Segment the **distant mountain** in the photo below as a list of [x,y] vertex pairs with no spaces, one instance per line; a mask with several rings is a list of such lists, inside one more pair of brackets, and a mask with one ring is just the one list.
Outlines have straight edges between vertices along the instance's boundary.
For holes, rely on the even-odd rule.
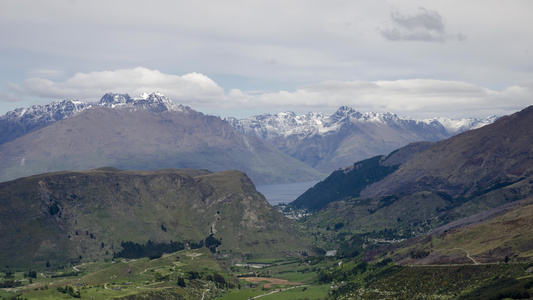
[[0,145],[0,181],[47,172],[66,170],[84,170],[106,166],[132,170],[151,170],[161,168],[195,168],[216,171],[236,169],[244,171],[257,183],[270,183],[315,180],[324,176],[309,166],[285,154],[255,137],[242,135],[224,120],[197,112],[188,107],[176,104],[161,94],[154,93],[135,98],[120,94],[105,94],[98,103],[84,104],[68,100],[6,114],[1,121],[6,122],[3,141],[11,140]]
[[363,114],[351,108],[344,106],[338,109],[333,115],[326,115],[319,113],[309,113],[305,115],[297,115],[291,112],[274,114],[265,114],[245,119],[238,120],[234,118],[227,119],[230,124],[243,134],[259,137],[270,142],[282,151],[314,167],[323,172],[329,172],[357,161],[365,159],[381,154],[385,154],[413,142],[422,141],[437,141],[465,131],[480,127],[493,122],[497,118],[493,116],[483,119],[468,119],[454,120],[444,117],[422,120],[416,120],[408,118],[401,118],[391,113],[367,113]]
[[65,100],[61,101],[57,101],[45,106],[37,105],[27,108],[19,108],[9,112],[2,116],[0,116],[0,144],[4,144],[33,131],[44,127],[57,121],[62,120],[75,115],[83,110],[92,106],[91,104],[80,102],[82,101],[70,100]]
[[241,260],[259,257],[297,256],[299,251],[307,251],[308,245],[303,235],[297,231],[294,222],[284,217],[272,208],[244,173],[236,171],[214,173],[198,170],[179,170],[169,169],[150,172],[121,171],[110,167],[81,172],[64,172],[37,175],[0,184],[0,264],[20,267],[43,266],[47,260],[54,265],[63,265],[70,262],[84,262],[109,258],[123,250],[122,243],[129,242],[137,244],[180,242],[184,244],[199,243],[211,235],[221,243],[216,249],[218,254],[230,260]]
[[44,127],[58,121],[63,120],[76,115],[86,109],[96,106],[112,107],[128,105],[139,108],[156,112],[169,111],[182,111],[184,107],[176,104],[167,98],[162,94],[157,92],[150,94],[146,93],[137,98],[132,98],[126,94],[117,94],[109,93],[104,95],[99,102],[85,102],[69,99],[60,101],[56,101],[46,105],[35,105],[28,108],[19,108],[9,112],[0,117],[0,144],[8,142],[33,131]]
[[[158,158],[135,145],[124,144],[125,150],[123,154],[111,155],[101,147],[108,142],[100,141],[99,149],[89,150],[96,145],[85,145],[82,153],[88,153],[81,160],[95,159],[94,163],[75,163],[71,168],[68,152],[59,154],[67,158],[51,163],[38,163],[40,167],[34,168],[26,153],[25,146],[18,142],[16,146],[1,146],[57,123],[78,117],[82,113],[91,115],[90,111],[100,108],[115,110],[133,110],[133,114],[151,113],[154,117],[159,114],[186,115],[195,114],[202,117],[194,118],[197,122],[195,132],[201,125],[200,118],[213,119],[182,105],[178,105],[159,93],[145,94],[135,99],[126,94],[107,93],[97,102],[86,103],[75,100],[66,100],[14,110],[0,117],[0,157],[7,161],[0,165],[8,169],[0,173],[0,180],[8,180],[22,176],[63,169],[83,170],[108,165],[126,169],[133,167],[145,169],[164,167],[179,167],[210,168],[215,171],[226,169],[240,169],[247,172],[256,183],[271,183],[316,180],[328,173],[357,161],[388,153],[395,149],[416,141],[437,141],[458,133],[491,123],[496,118],[453,120],[441,117],[422,121],[398,117],[394,114],[360,113],[351,108],[343,106],[334,114],[330,116],[318,113],[311,113],[299,116],[293,113],[266,114],[240,120],[233,118],[226,119],[242,136],[222,160],[217,158],[228,146],[228,140],[222,148],[216,145],[217,138],[212,139],[208,136],[219,134],[212,131],[207,136],[203,133],[197,139],[202,139],[209,147],[194,150],[189,147],[186,152],[191,161],[186,161],[182,148],[187,145],[172,145],[172,140],[178,140],[182,137],[167,139],[167,154],[179,157],[179,162],[167,160],[171,165],[164,165],[165,156]],[[162,123],[144,126],[137,134],[145,133],[145,144],[161,144],[150,140],[162,132],[179,136],[188,130],[179,130],[175,133],[171,133],[168,125],[161,130]],[[107,124],[108,128],[120,127],[121,122],[133,122],[131,118],[114,118],[110,113],[112,120],[97,120]],[[64,146],[64,151],[78,143],[78,136],[71,136],[72,141],[62,140],[72,146],[56,144],[39,146],[57,149]],[[91,137],[93,142],[107,138],[116,140],[116,135],[102,129],[99,136]],[[312,167],[308,167],[287,157],[279,158],[278,150]],[[29,145],[40,138],[39,134],[26,139],[22,144]],[[117,157],[129,155],[142,163],[137,163],[125,158],[116,161]],[[51,155],[52,162],[56,154],[47,150],[41,152],[43,156]],[[84,131],[95,133],[90,128],[99,124],[84,124],[89,127]],[[208,155],[207,149],[216,147],[215,155]],[[129,137],[119,142],[137,140],[137,137]],[[246,153],[237,155],[234,148],[239,148]],[[152,155],[152,163],[143,161]],[[269,158],[261,157],[266,150]],[[70,127],[73,122],[61,123]],[[46,129],[47,134],[53,134],[50,129]],[[181,121],[180,126],[189,126]],[[128,133],[122,129],[121,135]],[[259,152],[254,147],[264,149]],[[284,170],[276,170],[276,165]],[[113,147],[119,146],[117,140]],[[56,127],[53,131],[62,131]],[[159,120],[164,123],[169,120]]]
[[413,144],[398,150],[385,157],[378,157],[357,163],[350,167],[335,172],[290,204],[296,207],[323,208],[307,220],[308,224],[332,228],[336,224],[343,225],[345,229],[360,232],[377,232],[377,235],[407,237],[420,234],[438,226],[533,196],[533,126],[533,106],[509,116],[503,117],[491,124],[478,129],[468,131],[442,141],[427,145]]

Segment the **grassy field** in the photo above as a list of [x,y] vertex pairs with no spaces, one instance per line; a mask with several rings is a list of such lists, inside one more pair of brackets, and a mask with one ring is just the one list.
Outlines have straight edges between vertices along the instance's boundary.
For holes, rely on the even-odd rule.
[[420,266],[399,266],[389,261],[363,264],[359,258],[346,259],[330,258],[282,259],[260,260],[271,264],[266,267],[258,268],[247,265],[227,265],[224,261],[216,260],[213,254],[205,248],[192,250],[184,250],[155,259],[120,259],[81,264],[62,269],[38,270],[35,278],[24,277],[24,271],[13,272],[3,269],[4,275],[10,274],[15,282],[20,282],[20,286],[0,289],[0,299],[70,299],[78,296],[84,299],[158,299],[225,299],[229,300],[266,299],[353,299],[386,299],[389,295],[402,299],[476,299],[476,295],[506,296],[506,291],[519,290],[522,296],[526,293],[533,294],[532,264],[518,263],[500,264]]
[[[316,273],[310,270],[308,265],[300,261],[277,259],[253,260],[254,263],[270,263],[269,267],[261,268],[253,268],[248,265],[227,267],[224,262],[215,260],[213,254],[205,248],[192,250],[184,250],[155,259],[118,259],[75,265],[62,269],[46,269],[37,271],[36,278],[23,277],[25,272],[19,271],[12,274],[14,281],[20,283],[20,286],[0,289],[0,299],[13,299],[18,296],[27,299],[65,299],[79,296],[83,299],[112,299],[144,293],[173,293],[186,295],[186,299],[212,299],[216,297],[223,299],[247,299],[260,296],[264,299],[296,299],[300,298],[325,299],[329,288],[324,286],[312,286]],[[177,285],[180,278],[184,280],[185,287]],[[223,284],[216,280],[217,275],[222,277]],[[247,279],[236,276],[249,276]],[[5,274],[11,271],[5,270]],[[67,292],[71,287],[71,293]]]

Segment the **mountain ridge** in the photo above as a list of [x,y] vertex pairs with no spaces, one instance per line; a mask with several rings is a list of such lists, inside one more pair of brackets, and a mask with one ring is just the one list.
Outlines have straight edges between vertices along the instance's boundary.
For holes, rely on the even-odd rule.
[[[458,132],[481,126],[491,122],[496,118],[453,120],[441,117],[423,121],[399,117],[392,113],[361,113],[350,107],[342,106],[334,114],[310,113],[299,116],[293,113],[265,114],[241,120],[226,118],[216,126],[229,130],[223,122],[227,122],[244,137],[235,142],[243,149],[247,148],[250,153],[243,156],[253,156],[261,149],[269,148],[271,152],[279,151],[303,163],[291,162],[296,169],[306,169],[304,176],[287,178],[285,174],[270,170],[264,179],[259,179],[258,183],[266,183],[314,180],[324,178],[324,174],[358,161],[378,155],[383,155],[412,142],[440,140]],[[157,114],[180,114],[188,118],[199,127],[209,124],[214,117],[197,112],[187,106],[179,105],[158,92],[146,93],[134,99],[127,94],[106,93],[98,102],[85,102],[74,100],[57,101],[43,106],[39,105],[24,109],[17,109],[0,117],[0,148],[8,142],[13,142],[15,146],[4,146],[3,155],[7,154],[6,160],[13,160],[8,166],[3,162],[4,168],[13,169],[15,165],[28,168],[29,158],[24,155],[24,146],[16,139],[21,139],[28,143],[40,138],[36,131],[49,132],[52,125],[58,133],[63,129],[57,123],[74,125],[69,121],[98,108],[107,108],[117,111],[130,109],[131,113],[142,114],[146,112]],[[72,141],[64,141],[64,144],[49,145],[48,148],[67,147],[76,147],[76,143],[85,143],[85,148],[98,147],[90,155],[102,160],[100,164],[79,165],[75,170],[89,169],[107,165],[123,168],[131,168],[122,162],[127,158],[121,158],[122,163],[118,163],[94,153],[110,152],[103,145],[111,146],[109,141],[114,141],[113,147],[117,147],[117,143],[126,143],[136,139],[132,133],[125,139],[119,136],[128,130],[124,129],[108,137],[108,141],[100,141],[100,145],[95,146],[71,135]],[[232,147],[224,143],[218,147],[212,143],[220,140],[216,135],[220,130],[206,129],[209,133],[199,131],[191,128],[185,131],[174,126],[175,133],[162,133],[169,140],[181,139],[183,134],[196,134],[204,137],[204,150],[198,148],[189,162],[183,160],[169,167],[181,167],[208,168],[213,162],[204,165],[195,157],[199,152],[210,158],[205,149],[216,149],[215,157],[221,148]],[[256,180],[262,177],[261,172],[253,169],[261,168],[272,169],[272,165],[252,157],[256,167],[247,168],[238,162],[241,155],[228,153],[236,164],[232,165],[224,164],[225,169],[240,169],[252,172],[248,174]],[[159,122],[170,122],[166,124],[149,124],[157,137],[160,131],[165,132],[177,122],[168,118],[160,118]],[[23,176],[50,171],[58,170],[63,161],[58,161],[58,167],[40,168],[30,172],[15,172],[15,176]],[[121,126],[100,118],[98,122],[109,123],[109,130]],[[136,155],[132,150],[133,145],[124,144],[128,149],[124,152],[132,152],[129,159]],[[203,125],[193,120],[198,118],[211,119]],[[151,154],[140,148],[141,160]],[[128,117],[122,114],[122,119],[118,118],[114,122],[126,122]],[[16,177],[0,175],[0,180],[8,180]],[[136,164],[135,169],[146,169],[149,167]],[[222,171],[222,166],[215,166],[213,171]],[[108,114],[108,118],[117,118],[117,114]],[[177,149],[191,146],[185,145],[176,145]],[[158,163],[153,169],[166,167]],[[81,153],[88,152],[83,149],[77,149]],[[98,124],[86,124],[86,126],[98,126]],[[106,135],[105,129],[101,127],[101,132]],[[174,152],[167,147],[166,153]],[[12,159],[13,155],[17,157],[16,162]],[[148,136],[144,137],[149,141],[152,137]],[[152,149],[155,154],[160,149]],[[273,159],[274,164],[281,159]],[[69,169],[68,164],[61,168]],[[155,140],[152,144],[161,144]],[[144,131],[138,128],[139,134]],[[189,126],[181,122],[181,126]],[[99,139],[93,135],[91,139]],[[280,160],[287,161],[288,157]],[[136,123],[131,127],[138,127]],[[73,154],[63,153],[68,156]]]
[[370,112],[362,113],[354,109],[347,106],[341,106],[336,112],[331,115],[320,113],[311,112],[303,115],[298,115],[293,112],[285,112],[274,114],[263,114],[241,119],[231,118],[226,118],[233,126],[243,133],[258,135],[265,139],[272,139],[279,136],[297,135],[303,137],[307,134],[318,134],[325,135],[339,129],[342,124],[352,121],[381,123],[389,125],[404,126],[432,126],[449,134],[453,134],[481,127],[491,123],[498,117],[492,116],[479,119],[475,118],[454,119],[443,117],[437,117],[420,120],[409,118],[402,118],[393,113],[382,113]]
[[[381,182],[369,186],[360,194],[364,197],[369,197],[394,193],[414,192],[424,190],[425,185],[439,188],[456,198],[461,192],[465,196],[470,195],[477,190],[490,188],[491,185],[519,180],[521,178],[533,176],[533,162],[530,148],[533,141],[533,133],[529,128],[533,121],[533,105],[514,114],[500,118],[490,126],[479,128],[475,130],[462,133],[449,139],[437,142],[425,152],[417,156],[417,160],[411,160],[402,165],[399,170]],[[421,183],[418,187],[411,184],[412,190],[401,190],[394,188],[413,181]],[[422,165],[427,171],[423,171]]]
[[394,150],[410,143],[422,141],[438,141],[449,137],[455,134],[492,123],[497,118],[493,116],[482,119],[468,119],[454,120],[442,117],[423,120],[417,120],[410,118],[401,118],[392,113],[361,113],[350,107],[342,106],[333,115],[327,115],[320,113],[310,113],[303,115],[297,115],[293,112],[279,113],[275,115],[265,114],[244,119],[226,118],[230,124],[243,134],[259,137],[271,143],[282,151],[310,165],[323,172],[329,173],[357,161],[363,160],[378,155],[384,155]]
[[0,180],[8,180],[29,175],[62,170],[84,170],[107,166],[135,170],[151,170],[163,168],[194,168],[218,171],[237,169],[244,171],[257,183],[291,182],[298,178],[305,180],[315,180],[323,176],[318,171],[254,137],[242,135],[225,121],[217,117],[206,115],[184,106],[179,106],[156,95],[146,97],[131,103],[131,99],[123,95],[109,94],[103,98],[103,104],[86,108],[65,119],[53,122],[41,128],[36,129],[10,142],[0,145]]
[[[508,204],[533,197],[533,131],[530,125],[533,121],[533,105],[509,116],[502,117],[492,124],[456,135],[448,139],[425,145],[421,148],[414,144],[401,148],[385,157],[378,157],[356,163],[352,166],[337,171],[308,191],[288,206],[300,208],[321,208],[318,212],[307,218],[306,223],[311,226],[328,227],[340,227],[351,232],[381,236],[406,238],[423,234],[437,227],[494,209],[497,211]],[[462,225],[466,220],[456,222]],[[393,166],[394,170],[386,169]],[[388,171],[380,175],[381,171]]]
[[119,106],[131,105],[133,107],[159,112],[167,110],[180,111],[186,110],[191,108],[176,104],[161,93],[155,92],[150,94],[146,93],[137,98],[132,98],[127,94],[122,94],[106,93],[98,102],[85,102],[77,100],[68,99],[54,102],[44,105],[34,105],[28,108],[18,108],[0,117],[0,145],[13,140],[34,130],[44,127],[55,122],[75,116],[84,110],[96,106],[100,106],[113,108]]

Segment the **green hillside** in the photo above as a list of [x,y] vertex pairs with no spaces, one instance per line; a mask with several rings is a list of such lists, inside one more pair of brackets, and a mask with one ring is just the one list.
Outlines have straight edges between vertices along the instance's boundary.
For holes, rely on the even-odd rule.
[[[241,260],[254,257],[298,256],[299,251],[309,250],[305,235],[299,231],[295,222],[285,218],[271,207],[263,196],[256,191],[254,185],[244,173],[233,171],[211,173],[206,171],[169,169],[151,172],[120,171],[112,168],[106,168],[83,172],[64,172],[38,175],[0,184],[0,264],[12,266],[44,266],[46,261],[55,266],[111,258],[122,250],[125,242],[141,245],[160,243],[159,247],[179,242],[186,247],[194,247],[201,243],[207,243],[209,237],[217,254],[230,260]],[[172,252],[179,250],[171,247]]]

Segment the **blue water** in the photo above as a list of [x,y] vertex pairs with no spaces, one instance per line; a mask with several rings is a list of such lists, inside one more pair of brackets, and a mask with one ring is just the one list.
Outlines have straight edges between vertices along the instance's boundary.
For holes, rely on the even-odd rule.
[[277,184],[257,185],[256,188],[259,192],[265,196],[268,202],[272,205],[276,205],[280,203],[290,203],[307,190],[316,184],[319,181],[312,181],[308,182],[289,183],[283,184]]

